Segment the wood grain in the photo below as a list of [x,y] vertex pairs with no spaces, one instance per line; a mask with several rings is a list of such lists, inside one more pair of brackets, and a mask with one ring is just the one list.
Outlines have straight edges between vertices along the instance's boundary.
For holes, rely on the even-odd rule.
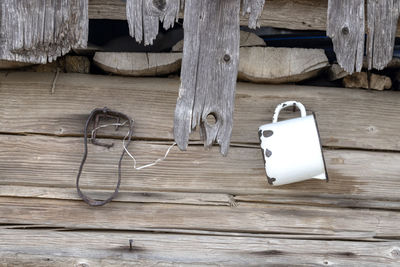
[[318,75],[322,70],[329,66],[329,61],[322,49],[285,48],[265,47],[244,47],[240,49],[240,56],[238,72],[238,79],[248,81],[259,83],[269,83],[276,84],[297,82],[311,78]]
[[[194,266],[214,264],[219,265],[241,266],[246,265],[278,266],[282,264],[294,266],[317,266],[324,265],[355,266],[375,266],[379,265],[392,266],[398,266],[399,260],[399,241],[378,242],[356,242],[317,240],[293,240],[274,238],[214,236],[200,235],[152,234],[129,232],[100,232],[80,231],[74,232],[46,230],[26,230],[4,229],[0,231],[0,264],[8,264],[30,266],[126,266],[137,265],[141,266],[166,265]],[[129,239],[134,241],[132,250],[129,249]],[[21,251],[27,252],[22,255]]]
[[365,17],[364,0],[356,0],[352,1],[344,0],[329,0],[328,5],[328,15],[327,34],[332,40],[334,49],[338,63],[347,73],[360,72],[362,67],[363,61],[365,38]]
[[59,0],[41,1],[37,0],[27,1],[5,0],[0,2],[0,11],[4,10],[3,14],[0,18],[0,59],[23,62],[34,63],[45,63],[54,61],[58,57],[67,53],[73,48],[86,47],[88,35],[88,0]]
[[[317,30],[326,31],[327,25],[327,14],[328,0],[266,0],[265,3],[264,8],[258,20],[258,24],[262,27],[272,27],[296,30]],[[118,0],[89,0],[89,18],[94,19],[107,19],[126,20],[125,2]],[[247,16],[240,16],[240,24],[243,26],[247,26],[249,21]],[[400,36],[400,27],[397,27],[396,36]],[[183,17],[182,12],[179,17]],[[292,15],[294,11],[296,15]]]
[[[349,207],[373,207],[387,209],[400,209],[398,190],[400,183],[398,176],[400,169],[398,164],[400,157],[399,153],[389,153],[341,150],[326,150],[325,154],[328,172],[330,179],[329,183],[313,180],[286,186],[272,187],[268,185],[259,148],[233,147],[226,158],[221,157],[216,149],[204,152],[202,146],[189,146],[189,151],[181,152],[175,147],[166,160],[151,168],[135,171],[130,158],[126,157],[121,168],[123,172],[121,190],[126,192],[121,197],[121,201],[133,201],[138,199],[134,191],[153,192],[157,196],[159,191],[170,192],[218,193],[230,196],[263,195],[256,198],[262,202],[319,205],[325,205]],[[15,193],[4,189],[0,190],[1,196],[39,197],[36,192],[42,192],[44,197],[62,199],[77,199],[59,191],[47,192],[48,188],[74,188],[76,175],[83,152],[83,138],[65,138],[42,136],[28,136],[0,135],[0,160],[1,186],[22,186],[21,189],[10,187]],[[109,150],[104,148],[90,145],[88,159],[82,174],[81,186],[86,189],[102,196],[114,189],[117,175],[117,162],[122,151],[121,142],[114,139],[115,146]],[[153,142],[136,142],[131,143],[130,150],[136,157],[140,166],[162,157],[169,145]],[[45,187],[40,190],[35,188],[29,196],[26,187]],[[154,195],[150,194],[143,202],[152,202]],[[160,202],[164,203],[164,198],[160,196]],[[104,140],[108,143],[112,140]]]
[[249,19],[249,23],[248,24],[249,28],[254,29],[261,26],[258,22],[258,18],[259,19],[263,11],[264,3],[265,5],[265,0],[243,0],[242,3],[241,8],[242,12],[242,16],[244,16],[248,15]]
[[163,22],[164,29],[168,29],[172,27],[177,19],[180,9],[180,0],[159,1],[141,0],[126,0],[126,15],[128,23],[130,36],[136,39],[137,43],[144,43],[144,45],[152,45],[159,31],[159,21]]
[[[205,0],[186,0],[185,5],[185,15],[184,26],[185,32],[181,76],[181,83],[175,111],[174,124],[174,138],[180,150],[186,150],[191,132],[198,128],[205,147],[210,147],[214,142],[219,144],[223,155],[228,153],[232,132],[233,114],[239,56],[240,31],[239,24],[240,1],[232,0],[221,1]],[[215,121],[210,123],[210,116]]]
[[368,68],[370,69],[374,68],[380,70],[386,67],[387,65],[393,57],[393,53],[398,20],[400,11],[400,1],[396,0],[376,1],[378,0],[367,0],[367,32],[368,36],[367,41],[367,49],[366,47],[367,54]]
[[[157,79],[113,77],[77,74],[60,74],[56,83],[54,95],[50,95],[54,74],[44,73],[27,73],[9,72],[0,74],[0,131],[10,133],[36,133],[56,135],[82,135],[84,122],[92,109],[96,107],[107,107],[119,110],[133,117],[135,121],[134,134],[136,138],[173,140],[173,120],[175,103],[178,95],[179,81],[172,79]],[[377,92],[339,88],[312,87],[289,85],[258,85],[247,83],[238,83],[235,103],[234,124],[231,142],[259,144],[257,130],[260,125],[270,123],[276,105],[289,99],[294,99],[301,102],[310,110],[316,111],[323,146],[400,151],[400,142],[398,116],[400,112],[399,93],[394,91]],[[114,136],[124,136],[126,132],[110,130],[102,133]],[[286,111],[283,118],[298,116]],[[193,134],[191,140],[199,140],[198,134]]]
[[176,72],[180,70],[182,58],[182,53],[134,53],[112,52],[96,52],[93,60],[95,64],[105,71],[119,75],[132,76],[160,76]]
[[302,206],[278,204],[251,203],[243,202],[234,207],[223,206],[137,203],[112,202],[100,208],[93,208],[81,201],[75,201],[48,199],[30,199],[10,197],[0,197],[0,211],[2,215],[0,219],[0,224],[43,225],[50,227],[73,229],[80,229],[150,231],[168,231],[168,229],[199,230],[226,232],[259,233],[280,233],[295,234],[328,236],[334,239],[373,240],[398,238],[400,213],[395,211]]

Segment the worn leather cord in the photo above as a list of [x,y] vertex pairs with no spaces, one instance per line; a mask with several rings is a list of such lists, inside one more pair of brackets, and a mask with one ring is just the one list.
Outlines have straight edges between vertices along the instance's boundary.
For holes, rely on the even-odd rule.
[[[133,132],[133,120],[128,116],[122,113],[115,111],[109,109],[105,107],[106,108],[97,108],[92,111],[89,116],[86,122],[84,130],[84,153],[77,176],[76,182],[76,186],[78,194],[85,202],[91,206],[101,206],[106,204],[112,201],[118,193],[121,181],[121,167],[123,158],[125,154],[125,149],[129,146]],[[120,157],[118,165],[118,179],[117,184],[115,190],[111,196],[105,200],[96,200],[85,195],[81,190],[79,185],[81,173],[82,173],[83,167],[87,158],[88,150],[88,137],[87,131],[90,124],[94,119],[93,133],[97,130],[96,126],[101,116],[105,117],[109,117],[118,119],[122,119],[126,120],[129,124],[129,131],[126,137],[127,141]],[[113,145],[99,143],[94,141],[92,135],[92,142],[93,144],[107,147],[111,147]]]

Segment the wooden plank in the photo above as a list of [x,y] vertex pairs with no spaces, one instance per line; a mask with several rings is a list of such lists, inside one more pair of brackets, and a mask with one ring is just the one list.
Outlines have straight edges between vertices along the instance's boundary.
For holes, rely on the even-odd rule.
[[327,34],[332,40],[334,49],[338,63],[347,72],[352,73],[361,71],[363,61],[365,37],[365,31],[364,0],[356,0],[352,1],[346,0],[329,0],[328,5],[328,15]]
[[369,240],[390,239],[398,238],[400,213],[396,211],[360,209],[351,209],[294,205],[253,203],[241,202],[236,207],[201,205],[134,203],[112,202],[100,208],[93,208],[81,201],[75,201],[33,198],[28,201],[24,198],[6,197],[0,197],[0,204],[0,224],[24,225],[40,225],[48,227],[75,229],[119,230],[152,231],[166,231],[174,229],[215,231],[224,232],[305,234],[310,238],[314,235],[324,235],[330,238],[337,239]]
[[[230,205],[236,200],[245,200],[244,196],[256,194],[260,202],[321,205],[352,207],[368,207],[388,209],[400,209],[400,197],[397,191],[400,182],[398,178],[400,153],[390,153],[344,150],[326,150],[325,154],[330,183],[315,180],[279,187],[272,187],[268,185],[259,148],[231,147],[231,153],[225,158],[221,157],[216,150],[205,151],[199,146],[191,146],[187,152],[181,152],[175,147],[166,160],[151,168],[134,171],[131,158],[125,158],[122,169],[123,174],[121,190],[129,193],[124,193],[115,200],[126,202],[134,201],[141,202],[135,194],[136,191],[153,192],[156,196],[158,191],[174,192],[215,193],[228,195],[223,202]],[[30,136],[0,135],[0,160],[1,186],[6,186],[0,192],[0,196],[39,197],[39,192],[45,198],[68,199],[78,199],[74,195],[74,183],[83,151],[83,138],[65,138],[42,136]],[[117,170],[116,165],[122,151],[121,142],[114,140],[115,146],[109,150],[96,146],[89,146],[88,159],[82,174],[81,185],[85,190],[93,191],[101,196],[113,189],[116,182]],[[161,143],[136,141],[131,144],[130,150],[137,158],[139,166],[153,161],[161,157],[169,146]],[[48,188],[72,188],[69,194],[56,190],[52,193]],[[213,202],[220,202],[221,197],[207,195],[199,199],[217,199]],[[44,189],[32,189],[31,193],[27,192],[26,186],[45,187]],[[170,203],[163,200],[172,197],[160,195],[158,203]],[[144,202],[156,202],[153,194],[149,195]],[[186,200],[189,196],[182,196],[180,203],[193,203]],[[19,189],[12,187],[7,190],[8,186],[23,186]],[[205,205],[205,200],[197,202]],[[248,197],[249,201],[255,200]]]
[[[266,0],[264,7],[258,22],[261,27],[272,27],[296,30],[317,30],[326,31],[327,25],[327,14],[328,0]],[[126,20],[125,2],[118,0],[89,0],[89,18],[94,19],[107,19]],[[240,16],[240,23],[243,27],[248,25],[248,16]],[[396,36],[400,36],[400,27],[397,27]],[[295,10],[296,15],[292,16]],[[181,12],[180,17],[184,16]]]
[[371,0],[367,0],[367,31],[368,35],[367,42],[367,52],[368,68],[370,69],[374,68],[380,70],[386,67],[386,66],[393,57],[397,25],[400,11],[400,1],[396,0],[387,0],[383,1]]
[[179,0],[160,1],[140,0],[126,0],[126,15],[128,23],[130,35],[139,43],[143,43],[146,45],[152,45],[159,31],[159,21],[163,22],[164,29],[170,29],[174,24],[175,20],[177,20],[181,4]]
[[[138,138],[173,140],[172,126],[179,81],[173,79],[133,78],[72,74],[60,74],[56,83],[54,95],[50,94],[55,74],[45,73],[28,73],[10,72],[0,74],[0,131],[10,133],[36,133],[73,136],[82,135],[84,123],[93,108],[106,106],[123,112],[131,116],[135,121],[134,136]],[[235,102],[234,127],[232,134],[232,142],[259,144],[257,132],[258,126],[270,122],[276,105],[289,99],[295,99],[303,103],[307,108],[316,112],[323,145],[336,147],[372,149],[400,151],[400,142],[398,116],[400,110],[399,93],[394,91],[376,92],[338,88],[309,87],[290,85],[258,85],[246,83],[239,83]],[[125,132],[111,129],[104,134],[123,137]],[[287,117],[294,116],[290,110],[282,114]],[[198,135],[193,135],[191,140],[199,140]]]
[[45,63],[54,61],[57,57],[61,56],[69,52],[71,48],[86,47],[88,35],[88,0],[82,0],[63,1],[57,0],[42,1],[36,0],[28,1],[6,0],[1,2],[0,11],[4,9],[2,17],[0,15],[0,59],[15,61],[34,63]]
[[243,0],[242,3],[241,10],[242,8],[242,16],[244,16],[248,15],[249,17],[249,22],[248,24],[249,28],[254,29],[261,26],[258,22],[258,18],[259,19],[262,13],[265,1],[266,0]]
[[[222,193],[207,193],[185,192],[152,191],[119,191],[118,197],[112,201],[125,202],[148,203],[180,204],[193,205],[212,205],[231,206],[236,205],[234,198],[231,195]],[[0,196],[32,198],[57,199],[76,200],[81,200],[77,193],[75,188],[42,186],[24,186],[2,185],[0,188]],[[105,199],[110,195],[110,191],[106,190],[90,189],[86,189],[85,192],[90,195],[101,199]],[[65,186],[72,186],[69,184],[65,184]]]
[[219,1],[207,0],[185,0],[185,15],[184,26],[185,32],[181,76],[181,83],[175,111],[174,128],[174,138],[180,150],[186,150],[190,133],[198,127],[205,147],[209,147],[215,142],[219,144],[223,155],[228,153],[232,132],[233,114],[239,56],[240,29],[239,24],[240,1],[232,0]]
[[[0,231],[0,264],[8,264],[30,266],[104,266],[139,265],[143,266],[164,265],[187,265],[194,266],[214,264],[238,266],[249,265],[278,266],[282,264],[294,266],[311,266],[335,264],[341,266],[375,266],[379,265],[392,266],[397,266],[399,262],[399,241],[374,243],[370,242],[327,241],[307,240],[292,240],[272,238],[214,236],[191,235],[153,234],[126,232],[96,232],[82,231],[76,232],[44,230],[13,230],[5,229]],[[132,250],[129,249],[129,239],[134,241]],[[212,253],[203,253],[206,251],[212,251]]]

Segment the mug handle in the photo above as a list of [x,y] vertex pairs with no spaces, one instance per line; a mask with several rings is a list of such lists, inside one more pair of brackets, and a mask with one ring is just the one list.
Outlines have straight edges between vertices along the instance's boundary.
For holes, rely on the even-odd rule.
[[277,123],[278,121],[279,114],[281,110],[287,107],[292,106],[297,106],[299,109],[301,113],[301,117],[305,117],[306,115],[306,110],[303,104],[299,102],[295,101],[288,101],[283,103],[282,103],[277,106],[275,110],[275,112],[273,118],[273,123]]

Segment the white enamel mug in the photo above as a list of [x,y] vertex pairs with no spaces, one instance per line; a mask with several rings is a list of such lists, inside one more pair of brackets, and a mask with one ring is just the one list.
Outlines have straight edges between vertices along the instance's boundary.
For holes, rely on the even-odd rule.
[[[299,102],[293,101],[290,101],[279,104],[276,108],[272,123],[263,125],[259,129],[259,134],[266,172],[269,184],[276,186],[312,179],[319,179],[328,181],[328,177],[315,115],[307,115],[304,105]],[[300,109],[301,117],[286,120],[278,122],[279,113],[283,109],[291,106],[295,106]]]

